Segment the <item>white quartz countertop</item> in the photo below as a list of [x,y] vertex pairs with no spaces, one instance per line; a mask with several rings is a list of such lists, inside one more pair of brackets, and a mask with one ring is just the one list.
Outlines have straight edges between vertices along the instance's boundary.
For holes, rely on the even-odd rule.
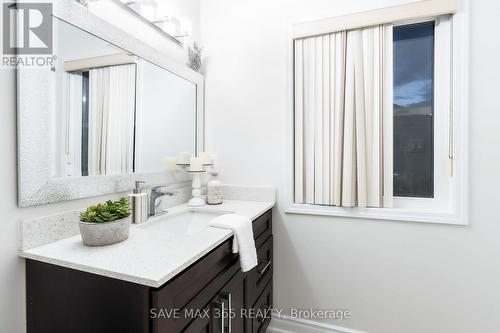
[[253,220],[274,206],[275,202],[264,202],[227,200],[222,205],[208,206],[197,208],[191,208],[186,205],[177,206],[169,209],[167,214],[138,225],[131,225],[129,240],[116,244],[102,247],[87,247],[82,244],[80,235],[75,236],[27,250],[21,250],[19,254],[22,257],[114,278],[153,287],[159,287],[232,236],[232,231],[223,229],[208,227],[201,232],[190,235],[168,235],[168,232],[164,233],[155,232],[156,229],[144,227],[147,223],[165,223],[161,220],[190,210],[195,211],[221,213],[235,213],[249,218]]

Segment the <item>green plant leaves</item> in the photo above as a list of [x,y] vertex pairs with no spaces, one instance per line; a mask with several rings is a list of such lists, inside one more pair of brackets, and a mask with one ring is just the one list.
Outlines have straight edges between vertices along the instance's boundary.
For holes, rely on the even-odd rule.
[[116,201],[109,200],[105,202],[107,203],[90,206],[84,211],[80,215],[80,219],[82,222],[95,223],[103,223],[115,221],[130,216],[130,205],[129,201],[125,196]]

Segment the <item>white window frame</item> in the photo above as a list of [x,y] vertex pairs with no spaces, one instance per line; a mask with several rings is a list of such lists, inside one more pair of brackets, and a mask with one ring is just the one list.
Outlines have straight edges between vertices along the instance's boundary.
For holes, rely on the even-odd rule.
[[[284,212],[288,213],[388,220],[468,225],[468,211],[467,207],[468,197],[468,151],[467,147],[468,137],[467,114],[466,110],[468,101],[468,64],[467,1],[463,1],[452,19],[450,33],[448,34],[436,25],[435,36],[435,53],[442,52],[440,46],[451,45],[451,62],[440,54],[434,58],[436,73],[434,79],[434,104],[434,198],[424,198],[394,197],[393,208],[351,208],[294,203],[294,171],[293,84],[293,48],[294,32],[292,27],[289,34],[291,43],[287,47],[287,94],[288,98],[287,113],[287,166],[286,193],[284,197]],[[393,23],[394,26],[437,20],[442,20],[444,16],[401,21]],[[389,158],[385,158],[384,164],[390,164],[390,168],[383,168],[390,170],[390,184],[392,188],[392,153]],[[452,148],[453,164],[448,163],[449,141],[450,136],[452,140]],[[307,31],[314,35],[314,21],[310,27],[305,27]],[[453,128],[450,135],[449,127],[451,110]],[[304,32],[304,23],[299,25]],[[451,81],[443,80],[446,75]],[[392,120],[392,107],[389,116]],[[392,141],[389,149],[392,151]],[[445,74],[438,73],[443,70]],[[392,138],[392,127],[390,135]]]
[[[451,73],[450,61],[453,57],[450,53],[452,42],[451,44],[452,20],[449,14],[433,18],[427,18],[397,23],[392,26],[395,27],[433,21],[435,22],[434,41],[435,46],[434,53],[434,102],[433,123],[434,129],[433,133],[434,149],[433,153],[434,171],[433,179],[434,185],[433,194],[433,198],[411,197],[393,197],[393,208],[408,209],[419,209],[420,211],[437,212],[444,210],[450,205],[449,199],[452,194],[450,190],[454,179],[450,175],[450,169],[448,161],[449,155],[449,141],[450,137],[449,126],[449,114],[451,106],[451,98],[452,94],[450,89],[453,85],[453,79]],[[386,143],[383,151],[392,151],[392,145]],[[388,118],[393,116],[393,109],[389,108]],[[392,170],[392,166],[384,167]],[[390,163],[393,163],[392,158]]]

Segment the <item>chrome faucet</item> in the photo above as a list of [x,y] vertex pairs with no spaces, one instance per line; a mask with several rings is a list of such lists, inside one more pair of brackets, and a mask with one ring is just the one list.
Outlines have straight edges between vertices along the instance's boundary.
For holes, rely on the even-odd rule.
[[163,191],[162,188],[167,186],[163,185],[158,185],[160,186],[153,186],[151,189],[150,201],[149,216],[152,217],[160,214],[161,213],[166,213],[164,212],[158,212],[157,210],[161,203],[161,197],[166,195],[167,196],[174,196],[178,194],[178,192],[176,191]]

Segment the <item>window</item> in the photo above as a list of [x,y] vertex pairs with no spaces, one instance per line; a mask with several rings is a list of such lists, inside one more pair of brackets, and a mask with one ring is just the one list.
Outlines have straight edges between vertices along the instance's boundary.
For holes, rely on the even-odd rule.
[[393,131],[394,135],[393,148],[394,177],[393,182],[393,196],[433,198],[434,168],[433,156],[434,152],[433,135],[434,83],[434,21],[415,24],[405,25],[394,27],[393,34],[393,76],[394,84],[393,88],[394,108]]
[[[316,30],[322,33],[315,35],[315,22],[308,26],[301,25],[293,44],[293,93],[293,126],[291,184],[286,212],[444,223],[463,224],[465,195],[459,190],[465,187],[464,141],[463,128],[465,116],[460,102],[464,99],[454,97],[453,91],[465,95],[464,82],[454,79],[456,61],[463,63],[464,54],[457,54],[454,45],[453,15],[443,15],[435,18],[402,21],[396,24],[387,23],[325,33],[326,22],[317,23]],[[458,128],[462,131],[458,138],[454,134]],[[457,151],[461,156],[455,159]]]

